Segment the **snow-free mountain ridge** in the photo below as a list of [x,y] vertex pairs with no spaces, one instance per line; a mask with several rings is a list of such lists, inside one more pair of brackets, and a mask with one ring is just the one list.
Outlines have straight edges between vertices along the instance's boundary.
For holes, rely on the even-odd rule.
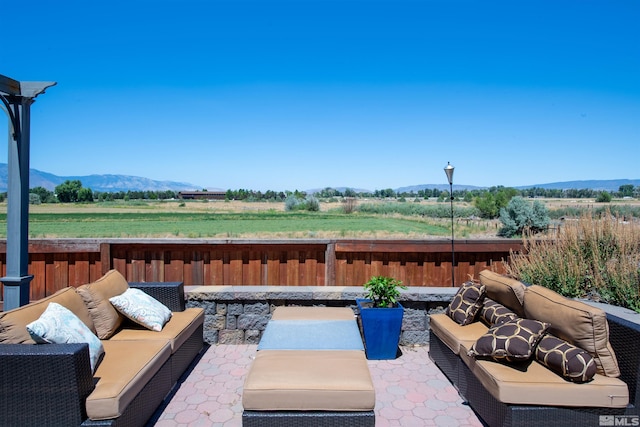
[[[30,188],[43,187],[50,191],[67,180],[80,180],[84,188],[90,188],[94,191],[105,192],[134,191],[192,191],[206,188],[210,191],[222,190],[184,182],[152,180],[148,178],[136,176],[110,174],[79,176],[60,176],[34,169],[30,169]],[[640,179],[614,179],[612,180],[592,180],[557,182],[514,187],[520,189],[536,187],[546,189],[589,189],[601,191],[618,191],[621,185],[640,186]],[[425,189],[449,190],[449,184],[424,184],[400,187],[393,190],[397,192],[416,192]],[[0,192],[7,192],[8,165],[0,162]],[[470,185],[454,184],[454,190],[470,190],[488,188]],[[353,189],[357,192],[373,192],[375,189],[363,189],[351,187],[332,187],[342,192],[348,188]],[[309,189],[306,193],[316,193],[323,189]],[[283,189],[271,189],[278,192]]]

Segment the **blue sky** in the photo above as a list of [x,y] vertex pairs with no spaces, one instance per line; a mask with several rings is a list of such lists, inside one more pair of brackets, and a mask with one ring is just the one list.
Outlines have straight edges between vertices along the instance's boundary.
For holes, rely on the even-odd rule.
[[[421,184],[447,184],[443,169],[449,160],[455,167],[454,184],[519,186],[571,180],[640,178],[640,25],[640,2],[634,0],[588,1],[333,0],[259,1],[233,0],[177,0],[43,1],[3,1],[3,42],[0,51],[0,74],[19,80],[49,80],[58,82],[32,106],[31,167],[58,175],[121,174],[192,183],[210,189],[301,190],[342,186],[371,190]],[[5,120],[0,119],[0,135],[7,135]],[[6,162],[6,147],[0,150],[0,162]]]

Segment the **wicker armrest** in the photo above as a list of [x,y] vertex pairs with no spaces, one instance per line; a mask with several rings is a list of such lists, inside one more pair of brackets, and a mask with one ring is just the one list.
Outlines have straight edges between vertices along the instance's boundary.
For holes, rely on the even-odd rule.
[[40,345],[18,344],[0,344],[0,425],[79,425],[86,417],[85,400],[95,386],[90,366],[88,344],[44,344]]
[[609,325],[609,340],[615,352],[621,374],[620,379],[624,381],[629,386],[629,396],[630,404],[634,405],[636,408],[640,407],[640,347],[638,344],[640,341],[640,325],[626,320],[610,313],[606,313]]
[[130,282],[128,286],[142,290],[168,307],[172,311],[174,312],[185,311],[185,298],[183,282]]

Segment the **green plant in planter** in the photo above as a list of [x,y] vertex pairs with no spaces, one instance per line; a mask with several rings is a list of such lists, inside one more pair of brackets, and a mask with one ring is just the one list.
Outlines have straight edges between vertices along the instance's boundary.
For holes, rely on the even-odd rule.
[[388,308],[396,306],[398,298],[400,294],[400,289],[408,289],[398,280],[390,277],[382,276],[372,276],[370,280],[363,285],[366,291],[368,292],[366,297],[372,301],[374,307],[384,308]]

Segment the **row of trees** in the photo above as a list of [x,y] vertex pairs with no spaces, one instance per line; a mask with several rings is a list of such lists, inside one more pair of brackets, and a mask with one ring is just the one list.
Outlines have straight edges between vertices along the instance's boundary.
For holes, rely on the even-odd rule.
[[63,183],[55,187],[55,191],[50,191],[43,187],[37,187],[30,189],[30,203],[34,204],[45,203],[87,203],[120,200],[163,200],[174,199],[178,197],[178,193],[170,190],[164,191],[132,191],[104,192],[92,191],[92,189],[83,187],[80,180],[68,180]]
[[[597,198],[604,194],[608,196],[621,198],[626,197],[640,198],[640,186],[622,185],[618,191],[609,192],[601,190],[585,189],[547,189],[536,187],[525,189],[518,189],[500,186],[491,187],[487,189],[459,190],[454,190],[453,194],[456,199],[470,202],[477,198],[490,194],[494,195],[507,190],[513,196],[517,195],[526,198],[542,197],[547,198],[564,198],[568,199],[581,198]],[[429,189],[423,189],[416,191],[410,191],[398,192],[390,188],[377,190],[371,193],[367,192],[360,192],[347,188],[342,192],[333,188],[328,187],[314,194],[319,198],[342,197],[363,197],[386,198],[436,198],[447,201],[449,197],[449,190]]]
[[[455,199],[473,203],[482,212],[482,216],[495,218],[512,197],[519,196],[526,198],[544,197],[551,198],[593,198],[601,202],[610,201],[612,197],[629,197],[640,198],[640,186],[622,185],[617,192],[611,192],[588,189],[568,189],[564,190],[535,188],[520,189],[498,186],[486,189],[454,190],[453,195]],[[172,191],[137,191],[99,192],[83,187],[80,180],[69,180],[57,186],[53,192],[41,187],[30,189],[32,203],[57,203],[127,200],[165,200],[177,198],[179,193]],[[317,199],[348,198],[380,198],[413,199],[436,198],[442,201],[450,199],[449,190],[425,189],[417,191],[399,192],[389,188],[372,192],[358,192],[348,188],[343,191],[327,187],[313,194]],[[244,189],[233,190],[229,189],[224,196],[226,200],[283,202],[290,196],[303,200],[307,197],[307,193],[299,190],[278,192],[269,190],[264,192]]]

